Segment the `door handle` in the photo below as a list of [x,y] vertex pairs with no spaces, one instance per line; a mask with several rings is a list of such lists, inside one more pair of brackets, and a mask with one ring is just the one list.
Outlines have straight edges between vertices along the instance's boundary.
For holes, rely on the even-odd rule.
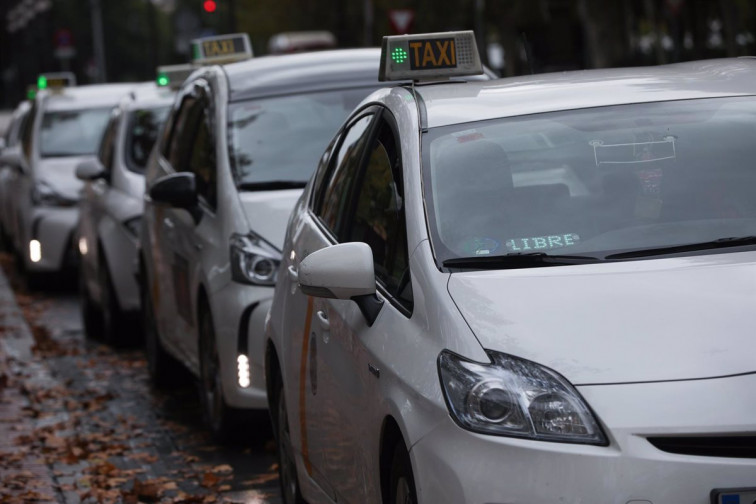
[[291,281],[294,282],[298,282],[298,272],[294,267],[293,265],[289,265],[287,271],[288,269],[288,274]]
[[327,316],[325,312],[321,310],[319,310],[316,314],[320,326],[324,331],[328,331],[330,328],[330,323]]

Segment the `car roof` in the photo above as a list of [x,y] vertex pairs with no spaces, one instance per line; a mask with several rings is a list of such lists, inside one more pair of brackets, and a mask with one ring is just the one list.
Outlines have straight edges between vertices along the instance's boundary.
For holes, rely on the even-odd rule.
[[136,85],[121,100],[120,107],[124,110],[133,110],[138,109],[153,108],[170,105],[175,101],[176,91],[166,86],[158,86],[155,82],[147,81]]
[[89,108],[110,107],[116,106],[124,96],[135,88],[135,84],[130,83],[128,84],[101,84],[78,86],[70,87],[60,91],[43,91],[38,94],[38,99],[42,100],[46,100],[46,110],[75,110]]
[[756,58],[728,58],[646,67],[574,71],[475,82],[420,85],[416,87],[426,107],[428,127],[434,127],[504,117],[509,117],[547,112],[636,103],[733,96],[756,95]]
[[342,49],[285,55],[265,56],[222,66],[228,77],[231,101],[243,100],[256,97],[322,90],[347,88],[378,85],[378,73],[380,61],[380,48],[367,48],[365,49]]

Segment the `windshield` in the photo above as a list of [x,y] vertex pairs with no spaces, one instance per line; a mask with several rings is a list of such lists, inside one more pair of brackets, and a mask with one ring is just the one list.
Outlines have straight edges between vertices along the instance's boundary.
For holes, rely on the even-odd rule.
[[139,173],[143,173],[146,167],[147,162],[160,130],[166,118],[171,106],[169,106],[137,110],[131,112],[128,122],[128,128],[126,142],[126,163],[128,168],[132,171]]
[[43,117],[41,126],[40,149],[40,156],[45,157],[73,156],[94,154],[97,150],[103,133],[109,119],[112,107],[81,110],[51,111],[46,112]]
[[241,189],[268,189],[304,186],[314,170],[320,157],[334,134],[347,116],[362,99],[368,95],[372,88],[360,88],[278,97],[234,103],[229,106],[229,140],[231,164],[237,185]]
[[433,129],[424,138],[424,184],[434,250],[439,263],[461,264],[457,259],[502,256],[520,254],[576,255],[600,258],[641,257],[645,254],[627,255],[631,251],[658,249],[659,254],[675,252],[664,248],[729,239],[732,244],[745,243],[732,238],[756,236],[756,99],[750,98],[725,98],[628,105],[559,112],[465,124]]

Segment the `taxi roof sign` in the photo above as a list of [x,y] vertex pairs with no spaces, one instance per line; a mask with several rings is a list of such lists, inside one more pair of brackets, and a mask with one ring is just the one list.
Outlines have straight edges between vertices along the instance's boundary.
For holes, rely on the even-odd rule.
[[179,89],[181,85],[196,68],[190,64],[179,64],[177,65],[163,65],[157,67],[156,80],[156,84],[160,87],[167,87],[174,90]]
[[238,33],[202,38],[192,40],[192,62],[196,65],[201,65],[222,64],[249,59],[253,56],[252,48],[249,37],[246,33]]
[[52,73],[39,74],[37,81],[37,87],[39,90],[48,89],[59,89],[67,87],[71,87],[76,85],[76,80],[74,74],[71,72],[56,72]]
[[484,73],[473,31],[458,31],[383,37],[379,81],[408,80],[433,80],[444,79],[456,76],[478,75]]

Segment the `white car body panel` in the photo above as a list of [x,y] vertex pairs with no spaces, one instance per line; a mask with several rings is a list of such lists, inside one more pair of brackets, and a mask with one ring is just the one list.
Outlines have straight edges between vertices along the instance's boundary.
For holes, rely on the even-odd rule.
[[[752,327],[756,327],[756,314],[749,309],[756,301],[756,253],[745,252],[702,257],[686,257],[617,263],[453,274],[449,282],[449,292],[483,347],[504,352],[539,363],[558,371],[574,384],[599,384],[708,378],[756,372],[756,363],[749,352],[743,352],[753,341]],[[554,335],[548,338],[536,337],[543,334]]]
[[[303,497],[310,502],[384,503],[380,483],[384,428],[395,424],[409,452],[419,504],[551,504],[556,502],[630,504],[710,504],[712,489],[756,487],[756,458],[690,455],[655,447],[649,437],[756,436],[756,365],[753,361],[754,252],[721,252],[660,259],[583,265],[449,273],[437,264],[429,239],[423,196],[417,106],[404,88],[377,91],[361,104],[382,103],[395,116],[400,136],[408,243],[414,306],[409,318],[378,292],[385,305],[369,328],[354,301],[304,296],[298,286],[298,261],[335,241],[309,208],[312,181],[294,210],[284,244],[284,256],[266,330],[272,355],[278,356],[297,471]],[[429,127],[554,110],[673,99],[754,95],[754,61],[729,60],[663,67],[537,76],[483,83],[429,85],[417,88],[427,108]],[[444,349],[475,362],[488,363],[487,349],[507,353],[550,367],[567,378],[585,400],[609,440],[607,446],[542,441],[476,433],[454,422],[441,389],[437,359]],[[696,83],[683,82],[686,74]]]

